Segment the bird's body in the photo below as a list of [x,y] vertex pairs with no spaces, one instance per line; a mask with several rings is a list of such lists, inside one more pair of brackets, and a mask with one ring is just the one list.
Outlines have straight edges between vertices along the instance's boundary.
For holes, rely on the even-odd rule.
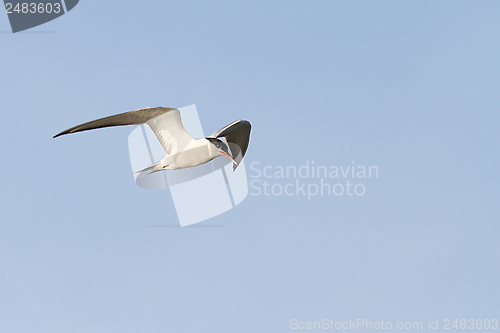
[[162,159],[160,165],[163,169],[172,170],[182,169],[206,163],[217,157],[222,155],[212,143],[206,139],[202,138],[203,139],[193,139],[180,151],[176,153],[171,153]]
[[[251,125],[248,121],[240,120],[234,122],[215,132],[210,136],[206,138],[195,139],[184,129],[178,109],[161,107],[136,110],[99,119],[73,127],[54,136],[54,138],[61,135],[106,127],[139,124],[145,124],[150,127],[164,149],[166,156],[155,164],[136,173],[141,173],[147,171],[151,173],[163,170],[171,170],[182,169],[206,163],[219,156],[225,156],[234,163],[234,171],[242,159],[248,146]],[[218,138],[225,138],[225,142]],[[229,152],[228,145],[230,146],[231,152]]]

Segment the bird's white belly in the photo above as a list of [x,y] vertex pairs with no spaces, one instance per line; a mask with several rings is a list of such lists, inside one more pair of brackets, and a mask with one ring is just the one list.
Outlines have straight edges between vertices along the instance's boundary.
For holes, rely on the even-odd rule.
[[177,153],[172,155],[172,163],[168,169],[180,169],[195,166],[206,163],[216,157],[210,149],[205,140],[200,142],[196,142],[196,141],[189,145],[184,149]]

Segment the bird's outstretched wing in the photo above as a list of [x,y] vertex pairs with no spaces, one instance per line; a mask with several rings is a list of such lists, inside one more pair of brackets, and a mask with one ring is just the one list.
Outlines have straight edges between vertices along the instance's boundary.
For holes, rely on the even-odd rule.
[[208,137],[219,138],[223,137],[228,143],[232,153],[234,159],[237,164],[232,167],[234,171],[240,163],[244,156],[247,150],[249,142],[250,137],[251,125],[249,121],[243,120],[238,120],[215,132]]
[[54,138],[63,135],[83,131],[107,127],[140,124],[146,123],[152,130],[163,147],[166,155],[180,151],[191,141],[195,139],[183,128],[179,110],[174,108],[158,107],[145,108],[119,114],[99,119],[75,126],[64,131],[54,136]]

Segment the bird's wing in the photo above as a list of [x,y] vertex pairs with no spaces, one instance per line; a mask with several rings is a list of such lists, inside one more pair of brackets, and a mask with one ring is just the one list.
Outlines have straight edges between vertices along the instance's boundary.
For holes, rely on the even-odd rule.
[[107,127],[140,124],[146,123],[152,130],[163,147],[167,156],[173,150],[178,150],[187,144],[186,144],[194,138],[183,128],[179,110],[174,108],[158,107],[140,109],[115,115],[99,119],[75,126],[60,133],[54,136],[54,138],[63,135],[83,131]]
[[194,138],[187,132],[183,126],[179,109],[172,109],[172,110],[149,120],[146,123],[152,130],[163,147],[166,155],[175,154],[183,150]]
[[249,121],[243,120],[238,120],[230,124],[213,133],[210,137],[217,138],[224,137],[230,146],[233,157],[237,164],[234,166],[234,170],[243,158],[247,150],[249,142],[250,137],[251,125]]

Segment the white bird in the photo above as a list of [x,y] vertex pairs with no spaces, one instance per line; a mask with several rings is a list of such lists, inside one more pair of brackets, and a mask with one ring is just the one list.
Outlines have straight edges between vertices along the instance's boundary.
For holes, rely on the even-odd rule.
[[173,170],[191,167],[206,163],[219,156],[224,156],[234,163],[233,171],[237,168],[246,152],[250,138],[251,124],[245,120],[238,120],[222,128],[206,138],[194,139],[183,127],[179,110],[174,108],[158,107],[152,107],[135,110],[91,121],[68,129],[54,136],[54,138],[62,135],[106,127],[140,124],[145,124],[149,126],[164,149],[166,156],[154,165],[136,172],[133,174],[149,171],[148,174],[164,170]]

